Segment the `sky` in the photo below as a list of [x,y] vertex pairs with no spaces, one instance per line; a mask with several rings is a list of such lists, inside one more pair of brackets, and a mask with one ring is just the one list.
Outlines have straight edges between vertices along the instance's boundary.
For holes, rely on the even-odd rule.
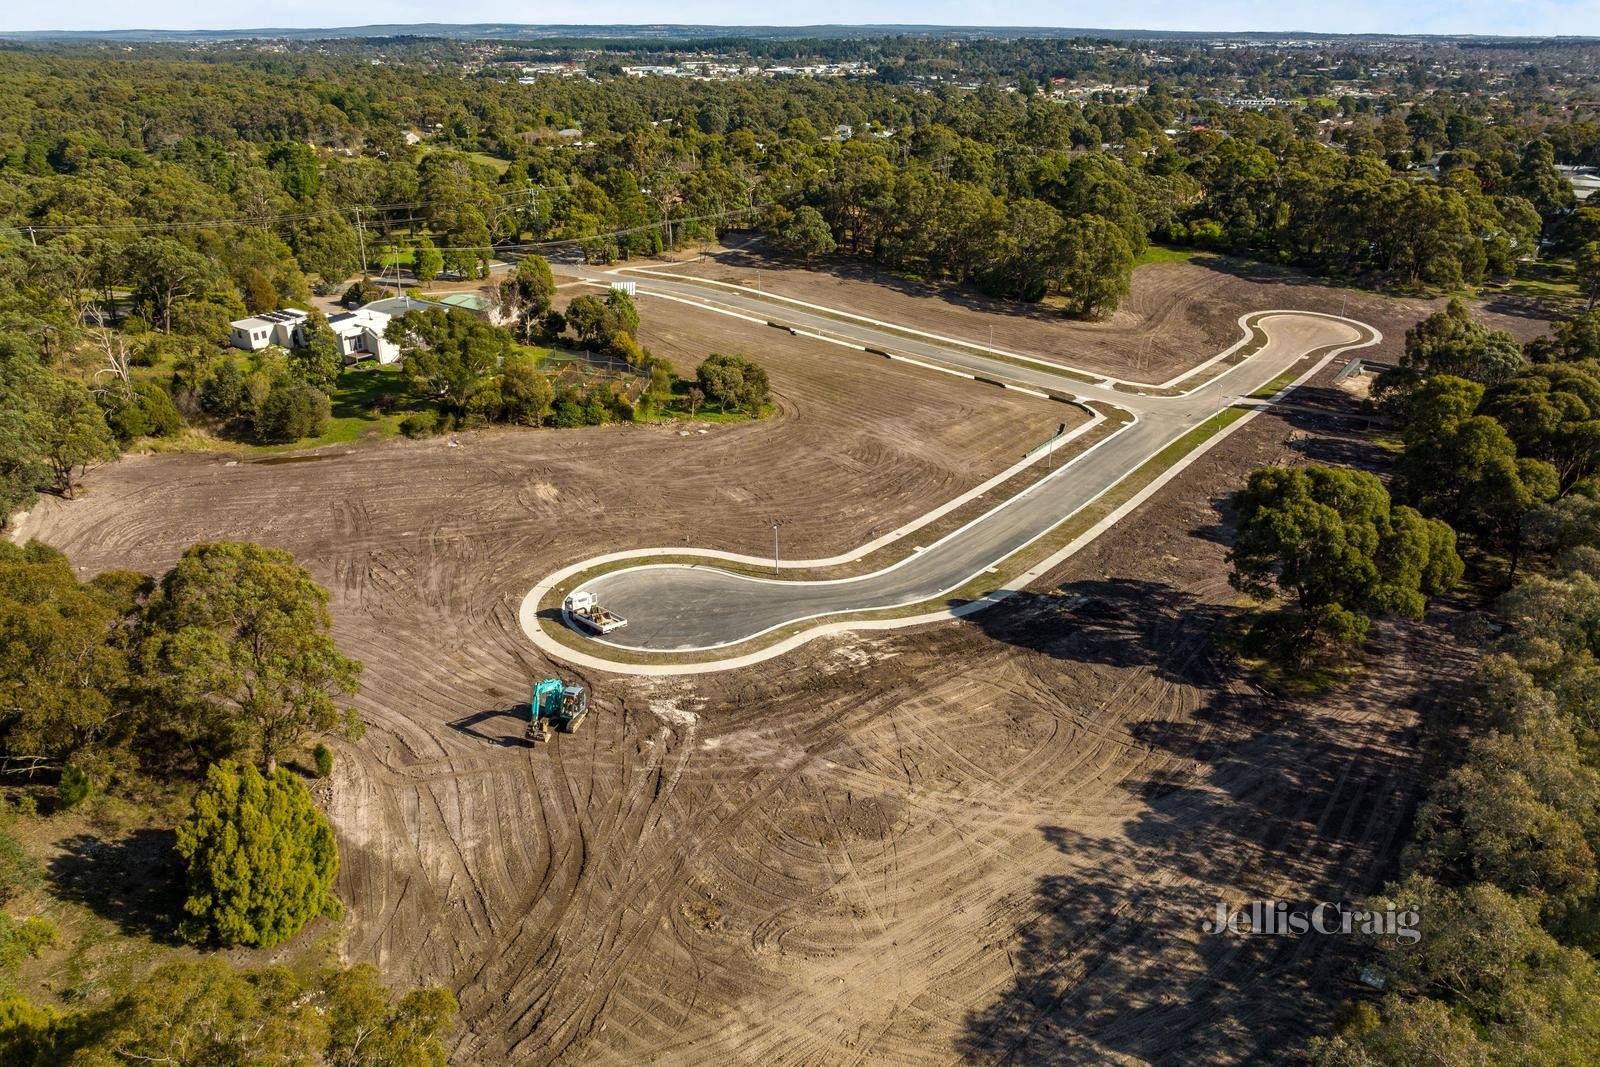
[[901,23],[952,25],[1082,27],[1124,29],[1227,30],[1534,35],[1600,35],[1600,0],[1193,0],[1126,0],[1113,4],[1072,0],[812,0],[802,5],[761,5],[739,0],[591,0],[577,7],[510,3],[505,0],[458,0],[443,6],[432,0],[393,0],[359,8],[316,0],[218,0],[203,4],[181,0],[13,0],[0,6],[0,31],[23,30],[296,28],[448,21],[454,23],[686,23],[708,25],[759,25]]

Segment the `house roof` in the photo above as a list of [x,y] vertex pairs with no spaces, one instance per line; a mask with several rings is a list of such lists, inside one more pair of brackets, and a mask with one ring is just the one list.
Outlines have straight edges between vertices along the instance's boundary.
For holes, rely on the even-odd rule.
[[307,312],[299,309],[282,309],[264,313],[231,322],[231,326],[241,329],[254,329],[286,323],[300,323],[307,319]]
[[424,310],[432,308],[448,308],[448,304],[407,296],[383,298],[364,305],[360,310],[364,312],[371,311],[389,315],[402,315],[409,311]]
[[358,310],[331,317],[328,321],[330,326],[338,336],[345,336],[356,331],[370,331],[377,334],[383,334],[392,316],[382,311],[374,311],[370,305]]

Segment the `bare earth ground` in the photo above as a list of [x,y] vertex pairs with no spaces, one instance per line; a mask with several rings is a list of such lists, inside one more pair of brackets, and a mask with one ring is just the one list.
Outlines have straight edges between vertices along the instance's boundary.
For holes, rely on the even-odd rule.
[[[1199,255],[1192,261],[1149,264],[1136,270],[1131,291],[1109,319],[1095,323],[1074,322],[1049,307],[988,298],[971,290],[902,279],[848,260],[828,261],[808,270],[797,263],[762,255],[759,246],[715,248],[706,259],[689,258],[677,264],[642,262],[625,264],[723,281],[826,306],[844,308],[865,316],[959,339],[1057,359],[1076,366],[1138,380],[1165,381],[1238,340],[1237,316],[1244,311],[1289,308],[1346,314],[1383,328],[1386,341],[1368,353],[1378,359],[1397,360],[1403,350],[1403,329],[1387,329],[1384,320],[1411,322],[1443,306],[1443,299],[1389,298],[1358,290],[1334,289],[1296,272],[1213,255]],[[1525,340],[1548,329],[1544,321],[1494,312],[1480,305],[1474,311],[1492,325]]]
[[[834,553],[983,479],[1053,428],[1060,407],[698,313],[649,304],[644,341],[683,364],[725,344],[770,364],[781,414],[688,437],[650,428],[483,434],[331,451],[331,459],[229,467],[219,456],[170,455],[125,461],[92,474],[85,499],[39,509],[27,527],[91,572],[114,566],[161,570],[196,538],[249,537],[293,550],[332,591],[338,641],[365,664],[362,742],[342,746],[329,807],[342,849],[348,956],[377,962],[399,980],[443,981],[461,996],[458,1063],[1224,1062],[1274,1056],[1323,1024],[1347,986],[1338,940],[1225,939],[1198,932],[1218,898],[1350,899],[1380,879],[1412,799],[1411,710],[1448,668],[1449,644],[1438,624],[1381,633],[1370,671],[1346,693],[1289,707],[1246,683],[1209,640],[1227,603],[1219,499],[1261,462],[1368,461],[1371,454],[1317,407],[1352,403],[1333,389],[1299,396],[1293,412],[1255,419],[1029,595],[963,622],[876,637],[823,640],[747,671],[670,681],[588,676],[598,700],[581,732],[537,750],[522,747],[516,707],[532,678],[575,672],[543,661],[517,630],[515,601],[550,568],[607,549],[674,542],[758,552],[776,515],[794,553]],[[1218,281],[1224,319],[1283,300]],[[1374,325],[1404,329],[1401,311]]]

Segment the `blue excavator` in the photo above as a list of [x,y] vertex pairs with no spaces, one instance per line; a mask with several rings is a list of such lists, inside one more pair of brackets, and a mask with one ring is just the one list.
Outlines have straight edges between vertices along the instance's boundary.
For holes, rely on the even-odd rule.
[[568,684],[559,679],[551,678],[539,682],[534,688],[530,705],[530,719],[527,732],[528,740],[534,743],[547,741],[553,729],[568,733],[576,732],[588,709],[588,694],[582,686]]

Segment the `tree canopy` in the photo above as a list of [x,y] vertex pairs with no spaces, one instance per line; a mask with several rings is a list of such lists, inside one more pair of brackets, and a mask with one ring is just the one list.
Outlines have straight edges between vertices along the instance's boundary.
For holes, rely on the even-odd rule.
[[1392,506],[1388,493],[1374,475],[1349,469],[1312,466],[1304,469],[1265,468],[1252,472],[1247,487],[1235,496],[1239,531],[1228,558],[1233,567],[1229,582],[1257,599],[1270,599],[1278,589],[1294,598],[1296,642],[1303,649],[1319,637],[1341,645],[1360,644],[1366,636],[1370,613],[1380,610],[1420,619],[1428,599],[1448,591],[1464,572],[1451,529],[1440,520],[1426,519],[1409,506]]
[[696,378],[704,395],[718,404],[725,410],[741,410],[758,415],[769,394],[769,386],[765,370],[758,365],[738,355],[711,354],[697,367]]
[[306,732],[340,729],[352,736],[360,730],[355,711],[338,707],[337,697],[356,692],[361,665],[341,654],[331,639],[327,591],[285,551],[242,542],[217,542],[192,545],[160,584],[145,612],[147,635],[141,654],[167,699],[193,708],[199,717],[218,717],[258,754],[269,775],[281,755],[299,742]]
[[211,767],[186,820],[178,826],[176,850],[186,866],[187,891],[182,932],[191,941],[270,948],[293,936],[309,921],[317,917],[341,918],[344,910],[332,891],[338,868],[338,853],[329,824],[313,802],[303,782],[283,767],[264,776],[251,765],[223,761]]
[[407,374],[417,386],[455,412],[464,412],[474,392],[498,372],[504,359],[512,350],[512,340],[506,332],[460,309],[411,311],[390,321],[385,334],[389,340],[401,346]]
[[1403,370],[1416,377],[1444,374],[1492,385],[1510,378],[1524,365],[1521,347],[1508,332],[1489,329],[1475,319],[1459,299],[1452,299],[1444,310],[1431,315],[1407,331],[1404,357],[1400,365]]
[[522,340],[527,341],[541,328],[543,317],[551,310],[551,301],[555,291],[555,281],[548,262],[542,256],[529,255],[519,260],[511,274],[500,283],[498,290],[500,308],[503,315],[515,321]]

